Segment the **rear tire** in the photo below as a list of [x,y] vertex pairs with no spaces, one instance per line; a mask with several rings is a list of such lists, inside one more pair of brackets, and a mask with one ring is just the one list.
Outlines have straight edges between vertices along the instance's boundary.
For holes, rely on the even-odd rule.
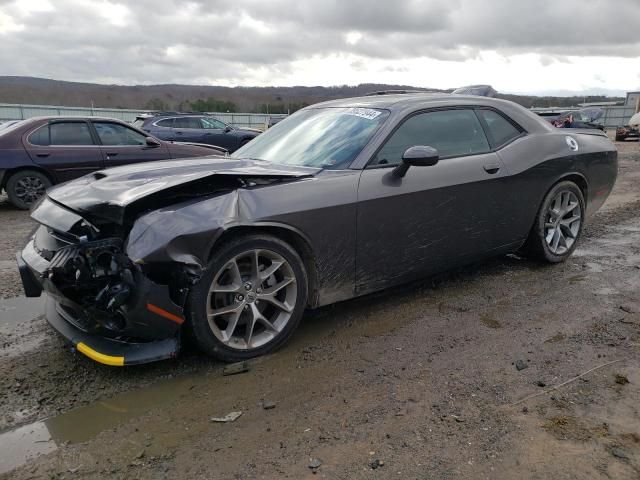
[[49,178],[42,173],[34,170],[21,170],[12,174],[7,181],[5,188],[10,202],[16,207],[23,210],[28,210],[40,197],[44,195],[46,191],[52,184]]
[[289,339],[300,322],[307,303],[307,277],[303,262],[298,254],[290,245],[276,237],[251,235],[237,238],[221,245],[199,281],[193,288],[189,303],[189,327],[196,343],[203,352],[224,362],[237,362],[275,351]]
[[534,259],[550,263],[558,263],[567,259],[575,249],[583,228],[585,217],[585,203],[582,191],[576,184],[570,181],[562,181],[552,187],[545,197],[537,214],[528,238],[521,251],[527,256]]

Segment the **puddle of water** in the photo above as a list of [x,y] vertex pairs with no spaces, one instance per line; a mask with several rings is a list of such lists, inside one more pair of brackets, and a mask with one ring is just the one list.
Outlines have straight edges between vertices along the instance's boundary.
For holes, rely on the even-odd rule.
[[112,429],[126,421],[143,415],[152,408],[174,402],[180,397],[188,394],[194,385],[204,382],[206,375],[198,378],[188,376],[170,379],[148,387],[118,395],[110,399],[102,400],[57,416],[14,429],[0,434],[0,473],[5,473],[26,463],[36,456],[54,451],[63,444],[84,442],[93,438],[104,430]]
[[44,314],[45,295],[35,298],[28,298],[23,296],[0,300],[0,333],[10,333],[16,330],[16,327],[25,322],[30,321]]
[[5,433],[0,436],[0,443],[2,450],[2,454],[0,457],[0,473],[4,473],[13,469],[25,463],[31,458],[54,451],[58,447],[52,441],[46,426],[43,422],[33,424],[24,426]]

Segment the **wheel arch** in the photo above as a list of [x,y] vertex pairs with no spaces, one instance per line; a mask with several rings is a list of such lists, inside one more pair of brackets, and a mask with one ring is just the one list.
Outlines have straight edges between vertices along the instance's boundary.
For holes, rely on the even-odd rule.
[[543,192],[538,199],[536,211],[529,229],[529,234],[534,227],[538,213],[545,199],[551,190],[558,184],[564,181],[570,181],[576,184],[581,191],[582,192],[585,204],[585,210],[588,203],[588,198],[589,186],[585,176],[577,172],[568,172],[555,179]]
[[50,180],[52,184],[56,183],[54,176],[47,170],[39,166],[34,164],[35,165],[24,165],[16,167],[6,169],[4,175],[2,179],[2,184],[0,185],[0,189],[6,189],[7,182],[12,176],[20,172],[27,171],[34,171],[42,174]]
[[587,180],[585,176],[580,173],[576,172],[572,172],[564,175],[558,179],[548,188],[547,192],[545,192],[545,196],[554,186],[563,181],[571,181],[579,187],[582,192],[586,206],[587,202],[588,204],[589,185]]
[[312,308],[317,306],[319,302],[318,293],[319,291],[317,269],[314,252],[308,239],[303,233],[288,225],[273,223],[259,223],[250,225],[240,225],[231,227],[224,231],[216,240],[208,254],[209,261],[218,247],[224,243],[242,236],[264,234],[273,236],[290,244],[300,256],[306,271],[308,282],[308,306]]

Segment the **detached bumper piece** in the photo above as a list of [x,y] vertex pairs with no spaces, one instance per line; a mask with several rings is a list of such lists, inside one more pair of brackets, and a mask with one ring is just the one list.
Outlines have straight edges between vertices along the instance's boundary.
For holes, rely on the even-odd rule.
[[16,258],[21,279],[26,297],[39,297],[41,294],[43,289],[41,285],[34,274],[24,261],[21,254],[16,254]]
[[46,302],[46,318],[53,328],[74,345],[77,350],[93,360],[106,365],[115,366],[121,366],[141,364],[175,357],[179,351],[179,338],[175,337],[163,340],[140,343],[125,342],[89,334],[74,326],[71,319],[58,302],[48,295]]

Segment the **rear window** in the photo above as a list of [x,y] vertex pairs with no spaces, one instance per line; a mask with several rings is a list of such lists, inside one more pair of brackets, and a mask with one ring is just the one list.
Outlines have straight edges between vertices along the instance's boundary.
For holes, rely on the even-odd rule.
[[17,127],[22,125],[22,120],[18,121],[10,121],[0,124],[0,133],[11,130]]

